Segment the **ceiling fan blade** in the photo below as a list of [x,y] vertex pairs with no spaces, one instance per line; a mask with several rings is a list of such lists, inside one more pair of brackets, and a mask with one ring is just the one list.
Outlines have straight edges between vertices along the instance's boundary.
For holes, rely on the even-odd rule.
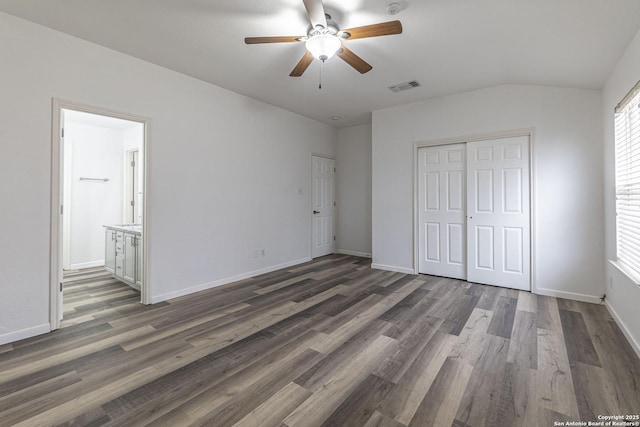
[[344,33],[348,33],[351,35],[345,38],[349,40],[387,35],[400,34],[402,33],[402,26],[401,22],[396,20],[387,22],[343,30]]
[[274,37],[245,37],[245,43],[248,44],[277,43],[292,42],[297,42],[304,38],[304,36],[276,36]]
[[371,70],[372,66],[366,62],[361,58],[357,55],[348,49],[343,45],[341,49],[335,54],[338,56],[350,65],[359,72],[363,74]]
[[323,28],[327,28],[327,23],[325,15],[325,12],[322,0],[303,0],[310,21],[314,30],[319,24]]
[[314,59],[313,55],[307,50],[304,55],[295,67],[290,74],[291,77],[300,77],[305,71]]

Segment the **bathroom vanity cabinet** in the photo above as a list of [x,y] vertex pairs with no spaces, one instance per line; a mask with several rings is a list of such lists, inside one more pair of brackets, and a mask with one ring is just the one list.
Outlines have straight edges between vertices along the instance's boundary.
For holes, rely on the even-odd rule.
[[135,289],[140,290],[143,278],[142,257],[143,250],[141,225],[137,224],[122,224],[120,225],[105,225],[105,269],[111,273],[113,277],[126,283]]

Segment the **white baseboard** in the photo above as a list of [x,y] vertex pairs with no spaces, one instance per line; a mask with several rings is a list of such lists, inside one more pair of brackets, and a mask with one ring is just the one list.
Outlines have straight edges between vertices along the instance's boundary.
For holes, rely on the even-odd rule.
[[36,326],[16,331],[3,334],[0,334],[0,345],[6,344],[35,336],[51,332],[51,328],[49,323]]
[[538,288],[533,292],[536,294],[547,296],[572,300],[597,304],[601,304],[602,302],[601,296],[592,295],[577,293],[554,290],[552,289]]
[[193,286],[176,291],[155,296],[152,296],[151,301],[152,304],[183,296],[197,292],[209,289],[256,276],[263,274],[297,265],[311,261],[311,257],[307,257],[300,259],[288,262],[245,273]]
[[618,325],[630,344],[633,349],[640,359],[640,344],[631,333],[628,327],[609,302],[605,300],[605,305]]
[[361,257],[370,258],[373,256],[369,253],[361,252],[357,251],[353,251],[349,250],[340,249],[336,251],[338,252],[336,253],[347,255],[356,256]]
[[416,274],[414,270],[412,269],[401,267],[385,265],[381,264],[373,263],[370,267],[374,269],[384,270],[402,273],[407,274]]
[[97,260],[99,261],[94,261],[81,263],[73,264],[70,265],[70,269],[74,270],[78,269],[82,269],[95,267],[104,266],[105,264],[104,260]]

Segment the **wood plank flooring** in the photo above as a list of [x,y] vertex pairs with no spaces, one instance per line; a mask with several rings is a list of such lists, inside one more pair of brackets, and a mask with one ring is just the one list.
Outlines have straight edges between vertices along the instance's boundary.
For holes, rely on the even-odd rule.
[[206,425],[211,426],[553,426],[555,421],[597,421],[597,415],[640,414],[640,362],[605,307],[431,276],[414,276],[370,269],[370,260],[344,255],[332,255],[301,265],[151,306],[141,306],[138,292],[114,280],[100,268],[75,272],[66,276],[64,318],[61,330],[0,347],[0,426],[134,426],[141,425],[176,426]]

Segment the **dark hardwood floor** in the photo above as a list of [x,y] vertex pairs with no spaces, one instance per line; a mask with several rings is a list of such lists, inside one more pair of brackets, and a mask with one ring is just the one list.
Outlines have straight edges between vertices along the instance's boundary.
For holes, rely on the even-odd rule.
[[66,276],[64,322],[56,332],[0,347],[0,425],[132,426],[139,425],[180,426],[199,425],[222,426],[554,426],[554,421],[597,421],[598,415],[640,415],[640,362],[604,306],[545,297],[518,291],[429,276],[414,276],[370,269],[370,260],[337,254],[294,267],[151,306],[139,305],[140,294],[98,269],[80,271]]

